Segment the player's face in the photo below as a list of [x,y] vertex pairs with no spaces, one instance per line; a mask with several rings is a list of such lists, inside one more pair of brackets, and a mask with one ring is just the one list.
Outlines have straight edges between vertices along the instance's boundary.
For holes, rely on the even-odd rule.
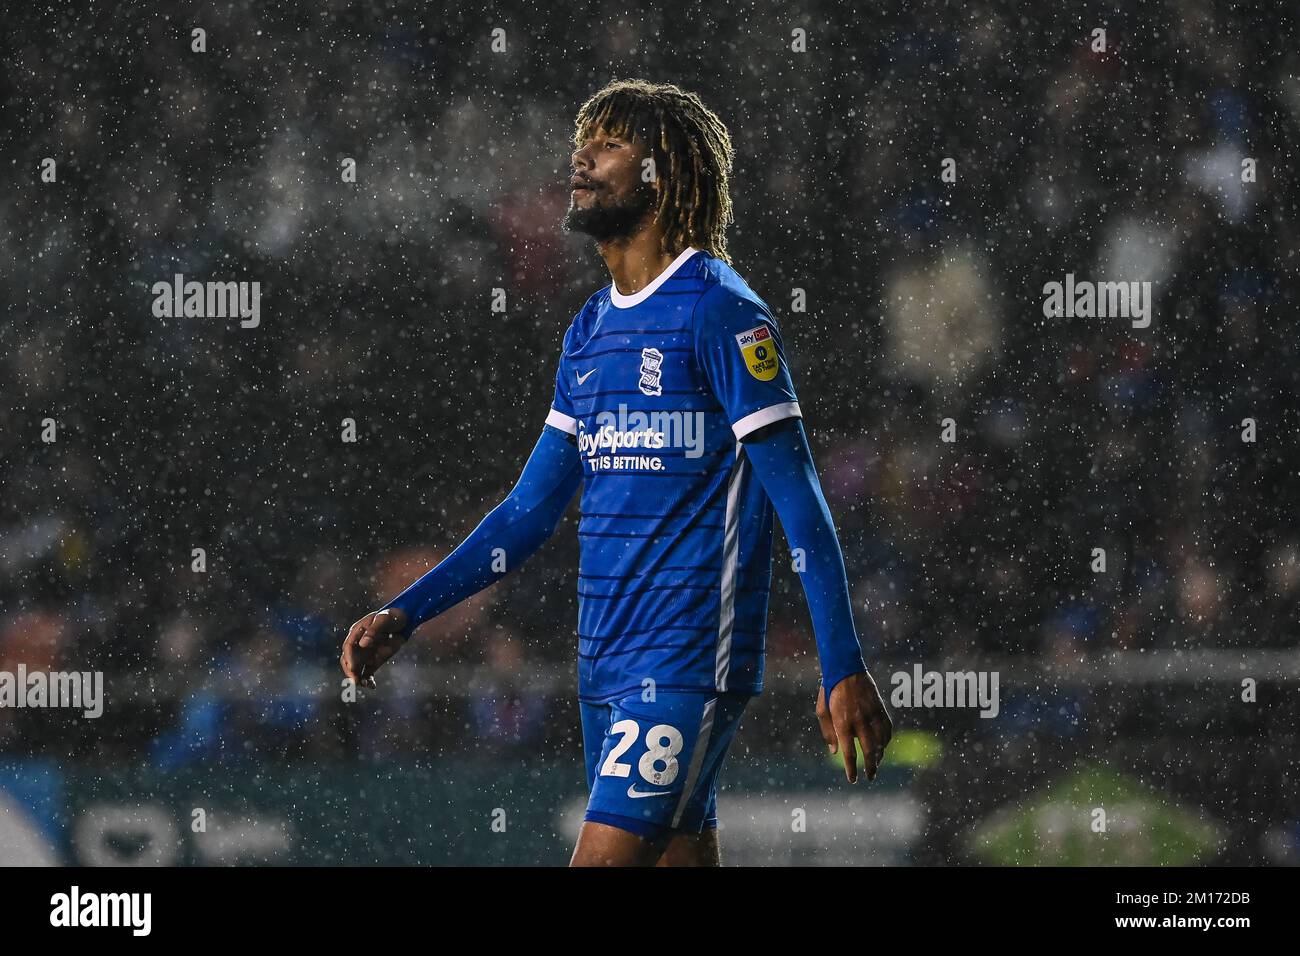
[[642,181],[642,163],[649,155],[648,147],[629,138],[607,135],[604,130],[597,130],[571,157],[571,201],[563,223],[565,230],[587,234],[600,241],[630,237],[640,229],[656,198],[653,182]]

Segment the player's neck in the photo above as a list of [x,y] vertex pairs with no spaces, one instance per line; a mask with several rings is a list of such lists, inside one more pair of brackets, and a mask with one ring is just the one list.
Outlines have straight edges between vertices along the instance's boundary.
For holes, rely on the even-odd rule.
[[664,253],[661,248],[662,233],[657,229],[642,229],[632,237],[600,244],[599,249],[618,292],[624,295],[634,295],[646,287],[674,261],[680,250]]

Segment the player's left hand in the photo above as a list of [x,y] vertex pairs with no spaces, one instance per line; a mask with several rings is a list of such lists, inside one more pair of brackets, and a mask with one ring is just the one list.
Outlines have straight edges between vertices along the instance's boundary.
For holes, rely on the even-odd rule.
[[885,750],[892,736],[892,722],[878,689],[870,674],[864,671],[849,676],[838,682],[832,690],[828,707],[824,687],[819,686],[816,713],[822,735],[832,754],[842,753],[846,776],[851,784],[857,781],[857,741],[861,742],[868,780],[874,780]]

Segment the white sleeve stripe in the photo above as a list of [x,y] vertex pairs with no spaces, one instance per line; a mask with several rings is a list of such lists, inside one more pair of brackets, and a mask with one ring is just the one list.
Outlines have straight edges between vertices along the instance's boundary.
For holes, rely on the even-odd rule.
[[745,416],[732,424],[733,431],[737,440],[741,440],[747,435],[759,428],[789,417],[802,417],[798,402],[786,402],[769,406]]
[[575,418],[565,414],[552,407],[549,411],[545,423],[568,433],[572,435],[576,435],[577,427],[577,421]]

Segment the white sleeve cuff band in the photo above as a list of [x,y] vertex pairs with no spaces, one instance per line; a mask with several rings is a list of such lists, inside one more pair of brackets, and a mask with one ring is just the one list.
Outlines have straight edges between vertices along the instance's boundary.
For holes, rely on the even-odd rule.
[[563,431],[571,435],[576,435],[577,427],[577,422],[575,418],[565,414],[551,407],[545,423]]
[[732,424],[733,431],[737,440],[741,440],[747,435],[760,428],[789,417],[802,417],[798,402],[786,402],[769,406],[747,415]]

